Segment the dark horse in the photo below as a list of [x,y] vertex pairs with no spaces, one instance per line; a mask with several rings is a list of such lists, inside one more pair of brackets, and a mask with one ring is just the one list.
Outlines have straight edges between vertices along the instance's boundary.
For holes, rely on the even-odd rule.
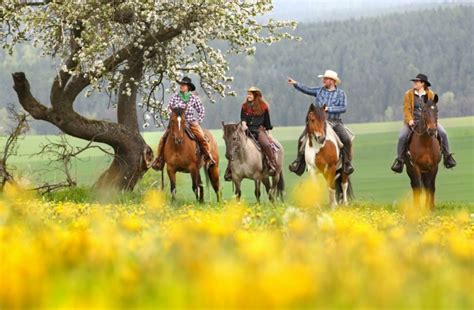
[[200,173],[201,167],[204,167],[207,182],[210,180],[219,202],[220,198],[220,191],[218,166],[219,162],[218,147],[216,141],[212,135],[208,130],[204,130],[205,136],[209,141],[211,152],[216,164],[209,167],[205,164],[202,153],[199,149],[196,141],[192,140],[186,132],[185,121],[185,109],[176,108],[172,110],[169,127],[170,133],[164,147],[164,157],[168,174],[170,181],[170,190],[174,201],[176,194],[176,172],[190,173],[192,180],[192,188],[199,202],[204,202],[204,193]]
[[407,173],[410,178],[413,192],[413,197],[415,206],[419,206],[421,192],[424,191],[426,196],[425,206],[433,210],[434,208],[435,182],[438,169],[438,165],[441,159],[441,150],[439,141],[437,135],[438,107],[437,109],[438,96],[436,94],[432,100],[428,100],[425,96],[425,102],[422,106],[421,120],[415,125],[411,139],[408,145],[408,151],[405,160],[407,168]]

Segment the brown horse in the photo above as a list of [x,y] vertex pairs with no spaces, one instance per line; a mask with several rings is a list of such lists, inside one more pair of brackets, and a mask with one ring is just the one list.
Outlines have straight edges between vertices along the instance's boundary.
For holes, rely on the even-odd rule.
[[437,135],[438,107],[437,109],[438,96],[436,94],[432,100],[428,100],[425,95],[425,102],[422,106],[421,118],[419,122],[415,125],[411,139],[408,145],[408,151],[405,160],[407,168],[407,173],[410,178],[413,192],[413,197],[415,206],[420,206],[420,196],[423,191],[426,195],[425,206],[433,210],[434,208],[435,182],[438,170],[438,165],[441,160],[441,150],[439,141]]
[[340,200],[346,205],[353,195],[349,175],[342,173],[342,162],[340,156],[339,141],[335,132],[327,121],[325,106],[322,107],[311,104],[307,114],[306,125],[307,136],[305,146],[305,160],[310,174],[315,178],[316,172],[322,173],[326,180],[329,190],[329,199],[331,207],[335,208]]
[[208,130],[204,130],[205,135],[209,142],[211,150],[211,154],[216,162],[216,164],[209,167],[205,164],[202,153],[199,149],[196,141],[191,139],[186,132],[185,123],[185,109],[176,108],[172,110],[169,127],[170,132],[164,147],[164,157],[168,174],[170,181],[170,190],[174,201],[176,197],[176,172],[190,173],[192,180],[192,188],[199,202],[204,202],[204,193],[200,173],[200,169],[204,167],[207,181],[210,181],[217,197],[217,201],[220,202],[220,194],[219,173],[218,169],[219,159],[217,142],[213,136]]

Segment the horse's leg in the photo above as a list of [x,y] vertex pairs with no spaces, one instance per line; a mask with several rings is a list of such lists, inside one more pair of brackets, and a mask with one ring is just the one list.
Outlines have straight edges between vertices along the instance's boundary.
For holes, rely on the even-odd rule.
[[199,201],[200,203],[204,203],[204,188],[201,177],[199,168],[197,171],[197,177],[199,193]]
[[170,182],[170,190],[172,197],[173,202],[176,198],[176,171],[169,166],[171,165],[166,165],[169,178]]
[[426,200],[425,204],[429,209],[433,211],[434,209],[434,204],[435,184],[435,180],[437,172],[437,168],[436,166],[436,170],[428,173],[425,173],[421,176],[423,176],[423,182],[425,189]]
[[341,172],[341,176],[339,176],[343,179],[341,180],[343,195],[343,203],[346,205],[348,205],[348,200],[347,193],[349,185],[349,175],[345,174]]
[[255,182],[255,195],[257,200],[258,201],[256,202],[260,204],[261,188],[261,181],[257,180],[253,181]]
[[317,181],[316,171],[311,165],[307,165],[308,172],[311,177],[312,181],[315,182]]
[[329,202],[332,209],[336,208],[337,204],[336,193],[335,188],[335,184],[336,166],[334,165],[330,165],[332,166],[329,166],[325,174],[326,180],[328,186],[329,196]]
[[413,193],[413,203],[416,208],[420,205],[420,201],[421,191],[422,187],[421,174],[418,168],[416,167],[407,165],[407,174],[409,175],[412,189]]
[[192,188],[195,195],[197,201],[201,202],[200,187],[200,180],[199,171],[197,168],[195,169],[190,170],[190,173],[192,181]]
[[241,195],[241,179],[237,180],[233,180],[233,181],[235,185],[235,194],[237,201],[240,201]]
[[268,177],[264,177],[262,180],[262,182],[265,188],[267,195],[269,195],[270,191],[270,181]]
[[277,197],[278,189],[278,185],[280,178],[280,173],[279,171],[272,177],[271,184],[271,202],[273,203]]

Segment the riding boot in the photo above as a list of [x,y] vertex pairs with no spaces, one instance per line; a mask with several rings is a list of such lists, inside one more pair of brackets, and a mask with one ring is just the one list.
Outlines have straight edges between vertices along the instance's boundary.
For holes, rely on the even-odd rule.
[[448,169],[455,167],[457,164],[454,158],[452,153],[445,153],[443,154],[444,162],[444,166]]
[[397,147],[397,157],[391,167],[391,170],[397,173],[402,173],[404,168],[405,161],[404,156],[408,147],[408,145],[412,132],[409,126],[408,125],[404,125],[401,130],[400,133],[398,140]]
[[267,160],[268,166],[268,172],[270,176],[274,176],[276,172],[276,169],[277,165],[274,153],[270,144],[262,146],[263,151]]
[[168,136],[169,131],[170,130],[166,129],[159,143],[157,153],[157,157],[151,166],[154,170],[161,171],[163,170],[165,162],[164,157],[164,146],[166,142],[166,140]]
[[342,149],[343,157],[342,156],[343,162],[343,170],[344,174],[350,175],[351,174],[354,172],[354,169],[351,163],[352,156],[350,155],[352,154],[351,149],[351,145],[349,144],[345,144]]
[[192,125],[189,127],[195,136],[199,143],[204,154],[204,157],[208,164],[211,166],[215,165],[216,163],[212,156],[210,152],[210,146],[207,140],[204,135],[204,133],[199,125]]
[[391,168],[391,170],[397,173],[402,173],[403,171],[404,163],[404,159],[400,157],[401,158],[397,157],[394,162]]
[[229,160],[228,163],[224,176],[224,180],[227,181],[232,181],[232,175],[231,164]]
[[444,166],[448,169],[455,167],[457,164],[454,158],[452,153],[450,153],[449,148],[449,146],[447,142],[447,136],[444,140],[441,136],[442,135],[438,135],[438,139],[440,143],[443,156],[443,160]]
[[300,176],[305,172],[306,165],[305,161],[305,157],[303,145],[303,142],[306,135],[306,129],[305,129],[300,137],[299,136],[298,143],[298,150],[297,157],[295,161],[289,165],[289,170],[294,173]]

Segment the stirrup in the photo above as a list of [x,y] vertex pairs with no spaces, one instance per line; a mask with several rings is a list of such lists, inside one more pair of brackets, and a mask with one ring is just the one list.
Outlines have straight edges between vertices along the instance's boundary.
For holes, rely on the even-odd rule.
[[300,160],[301,159],[296,159],[294,162],[289,165],[289,170],[299,176],[301,176],[305,171],[306,166],[304,161]]
[[451,153],[444,156],[443,157],[443,162],[444,166],[448,169],[454,168],[457,164],[454,158],[452,153]]
[[391,170],[397,173],[403,173],[404,161],[398,158],[397,157],[392,165]]
[[343,168],[343,172],[348,175],[352,174],[354,171],[354,169],[350,162],[346,162],[345,164],[344,162]]

